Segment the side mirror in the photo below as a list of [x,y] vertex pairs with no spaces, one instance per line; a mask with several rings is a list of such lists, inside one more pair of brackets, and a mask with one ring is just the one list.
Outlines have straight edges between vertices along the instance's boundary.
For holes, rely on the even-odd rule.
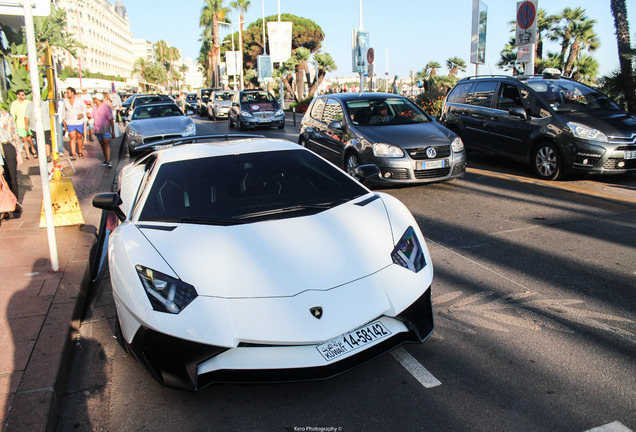
[[336,131],[341,131],[343,130],[343,126],[342,122],[338,121],[333,121],[328,124],[328,128],[331,130]]
[[93,206],[100,209],[110,211],[114,211],[116,215],[120,221],[124,221],[127,217],[119,207],[122,203],[121,197],[116,193],[110,193],[101,193],[94,195],[92,202]]
[[235,102],[232,102],[232,106],[240,107],[239,103]]
[[364,181],[380,175],[380,169],[376,165],[372,164],[367,164],[363,165],[359,165],[355,170],[355,176],[361,180]]
[[513,116],[518,117],[524,120],[527,120],[527,115],[526,110],[520,107],[514,107],[509,109],[509,114]]

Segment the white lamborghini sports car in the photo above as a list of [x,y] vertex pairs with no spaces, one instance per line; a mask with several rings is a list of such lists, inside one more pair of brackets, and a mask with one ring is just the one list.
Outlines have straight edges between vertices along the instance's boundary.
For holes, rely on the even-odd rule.
[[[124,345],[162,385],[194,391],[212,383],[310,380],[331,377],[406,342],[422,342],[434,331],[430,289],[434,270],[423,235],[409,210],[397,199],[385,193],[374,192],[321,157],[289,141],[257,138],[177,145],[150,153],[121,170],[119,192],[98,194],[92,199],[95,207],[116,212],[120,222],[110,235],[108,251],[111,282],[118,318],[117,330]],[[365,165],[355,171],[361,179],[378,174],[378,167]]]

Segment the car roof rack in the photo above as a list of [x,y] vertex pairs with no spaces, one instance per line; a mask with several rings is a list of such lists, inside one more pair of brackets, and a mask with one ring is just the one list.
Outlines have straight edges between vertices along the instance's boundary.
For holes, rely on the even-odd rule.
[[486,75],[470,76],[462,78],[461,81],[466,81],[479,79],[496,78],[516,78],[515,76],[505,75],[496,75],[492,74],[494,75]]
[[265,138],[265,135],[245,134],[210,134],[206,135],[198,135],[186,137],[173,138],[155,141],[136,147],[136,150],[146,150],[150,149],[153,151],[181,145],[185,144],[196,143],[204,139],[208,140],[215,139],[223,139],[226,141],[230,141],[235,139],[248,138]]

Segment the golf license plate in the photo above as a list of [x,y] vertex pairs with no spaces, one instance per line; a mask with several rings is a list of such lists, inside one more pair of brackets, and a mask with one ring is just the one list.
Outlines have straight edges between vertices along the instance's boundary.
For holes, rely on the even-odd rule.
[[316,347],[318,351],[326,361],[331,361],[374,342],[389,337],[392,333],[379,321],[375,321],[364,326],[331,340]]
[[444,168],[448,166],[450,162],[446,159],[440,159],[442,160],[423,161],[417,163],[421,166],[417,169],[421,169],[425,170],[430,169]]
[[625,154],[624,159],[636,159],[636,150],[632,151],[625,151]]

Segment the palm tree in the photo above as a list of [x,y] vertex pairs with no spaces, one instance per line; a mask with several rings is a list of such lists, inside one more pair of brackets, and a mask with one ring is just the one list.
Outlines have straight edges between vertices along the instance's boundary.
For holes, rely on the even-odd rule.
[[[250,0],[235,0],[230,3],[230,7],[236,10],[239,10],[239,43],[240,51],[243,52],[243,32],[244,14],[247,10],[250,5]],[[241,77],[243,76],[243,72],[241,69]],[[241,59],[241,64],[243,63],[243,59]]]
[[425,66],[425,75],[428,76],[433,76],[437,74],[437,69],[441,69],[441,65],[439,62],[433,61],[429,61]]
[[147,78],[148,72],[152,65],[147,59],[143,57],[138,57],[133,64],[133,68],[131,72],[133,75],[139,73],[144,81],[148,80]]
[[576,61],[577,62],[582,49],[586,49],[590,51],[598,49],[599,43],[597,35],[594,31],[594,26],[595,20],[586,19],[579,22],[572,23],[571,28],[572,42],[565,65],[563,73],[566,76],[571,76]]
[[634,85],[634,76],[632,66],[632,57],[627,53],[633,53],[630,42],[629,26],[627,18],[626,0],[610,0],[611,11],[614,18],[614,23],[616,31],[619,58],[620,74],[620,81],[626,101],[628,109],[631,113],[636,113],[636,91]]
[[305,81],[305,77],[304,75],[308,76],[309,72],[307,62],[311,56],[311,52],[308,48],[300,47],[295,50],[292,56],[296,61],[296,93],[299,100],[303,100],[305,94],[304,89]]
[[325,77],[327,72],[331,72],[337,69],[334,59],[327,53],[319,53],[314,54],[314,59],[318,65],[318,74],[313,82],[310,87],[308,96],[312,98]]
[[[228,8],[223,6],[223,0],[206,0],[201,11],[200,21],[200,25],[204,30],[204,34],[209,35],[211,43],[211,48],[208,52],[208,58],[209,68],[208,73],[212,87],[220,87],[219,63],[220,59],[220,46],[219,27],[218,22],[225,19],[225,15],[229,12]],[[206,33],[206,29],[209,29],[209,33]]]
[[449,70],[449,74],[450,76],[454,76],[457,74],[458,70],[464,72],[466,71],[466,65],[464,60],[458,57],[453,57],[446,60],[446,64]]

